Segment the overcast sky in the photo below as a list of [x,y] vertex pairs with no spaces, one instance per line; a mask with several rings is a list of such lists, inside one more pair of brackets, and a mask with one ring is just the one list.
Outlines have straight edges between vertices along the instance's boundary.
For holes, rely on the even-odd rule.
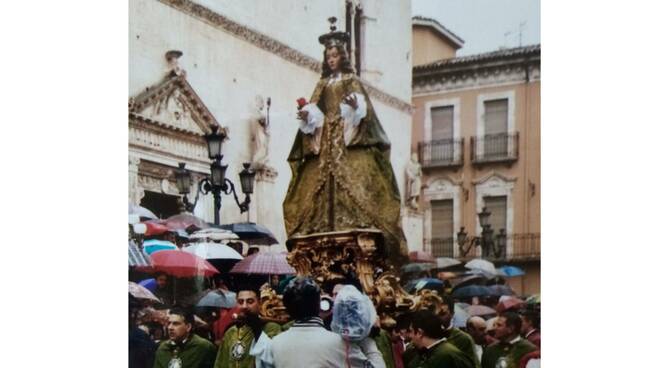
[[525,21],[522,32],[522,45],[540,44],[540,0],[412,0],[412,16],[418,15],[433,18],[465,41],[463,48],[458,50],[457,55],[461,56],[497,50],[502,46],[515,47],[519,46],[519,24]]

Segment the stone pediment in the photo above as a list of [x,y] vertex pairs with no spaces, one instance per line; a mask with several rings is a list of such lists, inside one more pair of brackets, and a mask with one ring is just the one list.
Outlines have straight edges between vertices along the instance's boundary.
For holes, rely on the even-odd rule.
[[148,88],[143,92],[129,100],[129,118],[138,120],[174,130],[200,136],[210,133],[212,124],[223,129],[199,97],[185,78],[185,73],[179,74],[171,72],[158,84]]

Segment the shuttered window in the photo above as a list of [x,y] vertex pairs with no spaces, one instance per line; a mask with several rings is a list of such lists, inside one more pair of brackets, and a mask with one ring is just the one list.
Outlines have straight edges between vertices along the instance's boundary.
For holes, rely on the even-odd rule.
[[496,100],[484,101],[485,113],[485,135],[490,135],[503,133],[507,133],[508,105],[508,99],[500,99]]
[[491,196],[489,197],[484,197],[484,203],[487,208],[491,214],[489,218],[489,221],[491,225],[491,229],[493,230],[495,235],[498,234],[500,229],[506,229],[507,201],[507,196]]
[[432,135],[431,139],[434,140],[453,139],[453,124],[454,106],[443,106],[441,107],[435,107],[431,108],[432,131]]
[[431,245],[431,252],[434,257],[453,257],[453,233],[454,229],[453,222],[453,199],[449,199],[445,200],[431,200],[431,221],[432,225],[431,234],[432,238]]

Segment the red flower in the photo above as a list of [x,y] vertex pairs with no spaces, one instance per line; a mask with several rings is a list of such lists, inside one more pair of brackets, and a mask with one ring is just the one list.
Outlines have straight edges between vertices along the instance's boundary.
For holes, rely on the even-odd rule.
[[299,98],[296,101],[298,105],[298,109],[302,109],[307,103],[306,99],[303,97]]

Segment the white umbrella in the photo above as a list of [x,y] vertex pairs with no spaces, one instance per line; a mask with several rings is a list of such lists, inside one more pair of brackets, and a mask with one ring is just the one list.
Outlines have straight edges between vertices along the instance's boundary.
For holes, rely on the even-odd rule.
[[208,260],[211,259],[230,259],[241,260],[244,258],[237,251],[230,247],[226,245],[218,243],[208,242],[201,242],[199,243],[192,243],[188,246],[182,249],[183,251],[194,254],[200,257]]
[[189,236],[190,239],[199,239],[209,241],[209,240],[213,241],[232,240],[239,239],[238,235],[228,230],[213,228],[206,228],[208,229],[203,229],[196,232]]
[[473,259],[466,263],[465,267],[474,271],[479,270],[492,275],[497,275],[497,271],[493,263],[486,260],[480,259]]
[[461,263],[460,261],[453,258],[447,257],[440,257],[436,258],[436,264],[438,269],[449,267],[460,264]]
[[148,209],[141,206],[136,205],[129,203],[129,215],[131,214],[135,214],[139,215],[140,218],[157,219],[159,218],[153,213],[153,212]]

